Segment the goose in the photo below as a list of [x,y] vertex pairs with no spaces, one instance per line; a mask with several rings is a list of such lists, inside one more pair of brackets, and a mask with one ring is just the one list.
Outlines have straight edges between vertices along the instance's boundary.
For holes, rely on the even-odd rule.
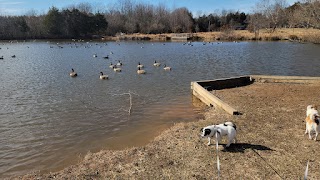
[[109,67],[112,68],[116,67],[114,66],[116,65],[111,64],[113,63],[111,62]]
[[114,66],[113,69],[115,72],[121,72],[122,69],[118,67]]
[[119,59],[117,65],[118,66],[122,66],[123,65],[120,61]]
[[169,70],[170,72],[171,68],[172,67],[167,66],[165,65],[167,64],[164,64],[164,68],[162,69],[167,70]]
[[76,77],[77,75],[78,74],[74,71],[73,67],[72,70],[69,75],[72,77]]
[[161,63],[154,61],[154,64],[153,65],[157,67],[158,67],[162,64]]
[[140,61],[137,66],[139,68],[143,68],[145,66],[141,64],[140,65]]
[[140,74],[145,74],[147,72],[144,70],[140,69],[140,67],[138,67],[137,73]]
[[100,77],[99,77],[101,80],[108,79],[108,76],[103,74],[103,72],[100,72]]

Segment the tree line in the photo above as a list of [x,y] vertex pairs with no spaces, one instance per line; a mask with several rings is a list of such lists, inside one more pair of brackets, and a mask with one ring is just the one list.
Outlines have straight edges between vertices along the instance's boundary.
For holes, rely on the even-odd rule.
[[300,28],[320,28],[320,0],[306,0],[288,6],[285,0],[262,0],[254,6],[254,10],[250,15],[243,12],[236,12],[223,10],[219,13],[213,13],[196,17],[186,8],[178,8],[171,10],[161,3],[157,6],[145,3],[135,3],[130,0],[119,0],[117,4],[104,10],[100,8],[99,11],[94,13],[92,5],[88,3],[82,3],[59,9],[55,7],[51,7],[47,13],[42,15],[31,13],[21,16],[0,16],[0,39],[32,39],[55,38],[88,38],[105,35],[113,36],[119,33],[141,33],[148,34],[171,33],[183,33],[200,32],[219,31],[245,29],[255,32],[266,28],[273,32],[277,28],[283,27]]

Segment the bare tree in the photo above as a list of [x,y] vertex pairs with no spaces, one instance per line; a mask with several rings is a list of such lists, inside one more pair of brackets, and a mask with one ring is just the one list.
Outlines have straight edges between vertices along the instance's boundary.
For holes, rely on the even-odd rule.
[[134,19],[136,22],[136,30],[139,32],[148,34],[151,32],[151,28],[152,22],[154,18],[154,8],[152,5],[144,4],[140,4],[137,4],[134,9]]
[[175,10],[171,13],[170,21],[171,27],[172,32],[178,33],[187,32],[192,32],[193,21],[192,14],[185,8],[179,8]]
[[170,27],[169,17],[170,15],[169,11],[164,4],[160,4],[155,8],[154,12],[154,16],[153,21],[151,25],[151,32],[156,33],[158,33],[169,32],[171,28]]
[[301,4],[302,8],[304,12],[303,14],[303,18],[308,27],[320,28],[320,0],[304,0],[304,4]]
[[257,12],[262,14],[263,15],[268,19],[270,28],[272,28],[272,31],[274,31],[277,27],[282,26],[285,22],[286,15],[285,14],[285,8],[287,7],[287,3],[286,0],[261,0],[260,2],[256,4],[256,8]]
[[114,35],[119,32],[125,32],[124,23],[125,25],[125,19],[124,15],[120,13],[120,11],[113,9],[114,10],[109,10],[105,15],[106,18],[109,24],[108,23],[107,34],[110,35]]

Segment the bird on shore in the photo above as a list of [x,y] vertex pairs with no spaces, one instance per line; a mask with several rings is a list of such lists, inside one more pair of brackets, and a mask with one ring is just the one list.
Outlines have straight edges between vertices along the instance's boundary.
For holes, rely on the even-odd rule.
[[167,66],[165,65],[167,64],[164,64],[164,68],[162,69],[170,71],[171,69],[171,67]]
[[108,76],[103,74],[103,72],[100,72],[100,74],[99,78],[102,80],[108,79]]
[[139,68],[143,68],[145,66],[143,65],[139,62],[138,63],[137,67]]
[[156,61],[155,60],[153,65],[156,67],[158,67],[162,64]]
[[77,75],[78,74],[74,71],[73,67],[71,71],[69,74],[71,77],[76,77]]
[[140,74],[145,74],[147,72],[144,70],[140,69],[140,67],[138,67],[137,73]]

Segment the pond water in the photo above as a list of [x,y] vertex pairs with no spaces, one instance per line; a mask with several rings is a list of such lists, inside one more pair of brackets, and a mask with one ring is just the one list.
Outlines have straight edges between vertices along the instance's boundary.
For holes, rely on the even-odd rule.
[[[200,118],[203,107],[194,101],[191,94],[190,85],[191,81],[212,79],[253,74],[309,76],[320,76],[320,45],[283,42],[235,42],[212,43],[192,42],[191,44],[180,42],[48,42],[1,42],[0,49],[0,77],[0,177],[5,177],[22,174],[38,170],[45,172],[58,170],[68,165],[76,163],[89,151],[95,152],[101,149],[119,149],[146,144],[162,131],[175,123],[193,121]],[[110,63],[116,64],[119,60],[123,63],[122,72],[115,72],[109,67]],[[146,74],[136,74],[138,62],[145,66]],[[100,80],[98,75],[101,71],[109,76],[109,80]],[[74,78],[69,76],[72,67],[79,75]],[[171,71],[164,71],[163,64],[173,67]],[[162,63],[161,67],[153,67],[154,60]],[[110,59],[102,58],[106,56]]]

